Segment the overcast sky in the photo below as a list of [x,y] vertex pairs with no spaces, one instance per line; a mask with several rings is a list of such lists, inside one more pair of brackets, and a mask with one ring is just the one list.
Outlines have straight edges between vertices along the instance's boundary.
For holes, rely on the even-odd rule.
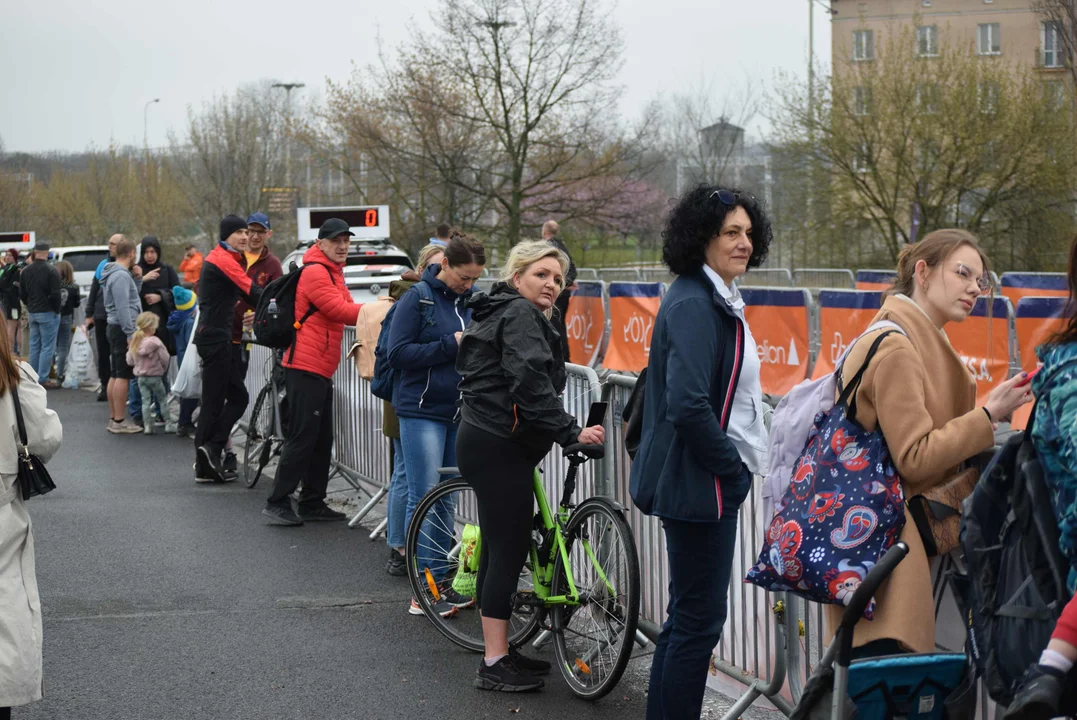
[[[360,67],[376,60],[378,32],[386,45],[394,46],[407,38],[410,21],[425,25],[438,0],[373,1],[367,0],[188,0],[168,4],[135,0],[10,0],[4,4],[0,35],[0,133],[7,151],[79,150],[142,142],[145,102],[160,97],[148,110],[148,138],[151,146],[165,145],[168,128],[182,129],[189,108],[243,84],[267,78],[307,83],[304,93],[318,93],[328,79],[345,80],[354,63]],[[741,86],[746,78],[768,88],[779,69],[804,74],[807,56],[809,0],[621,0],[614,11],[625,35],[623,112],[632,117],[656,95],[698,87],[702,79],[710,79],[716,91]],[[820,0],[815,7],[816,58],[829,58],[830,26]]]

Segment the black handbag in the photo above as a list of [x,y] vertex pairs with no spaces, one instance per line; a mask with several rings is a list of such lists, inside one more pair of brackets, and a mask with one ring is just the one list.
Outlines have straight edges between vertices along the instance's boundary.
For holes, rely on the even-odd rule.
[[36,455],[29,453],[27,435],[21,405],[16,386],[11,386],[11,392],[16,418],[18,437],[21,447],[18,451],[18,459],[17,484],[22,500],[27,500],[33,496],[44,495],[52,491],[56,487],[43,462]]

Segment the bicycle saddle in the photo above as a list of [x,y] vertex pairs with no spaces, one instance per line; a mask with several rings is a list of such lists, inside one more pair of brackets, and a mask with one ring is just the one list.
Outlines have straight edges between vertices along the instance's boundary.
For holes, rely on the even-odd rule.
[[582,456],[591,459],[599,459],[604,457],[605,451],[604,445],[600,445],[577,443],[563,448],[563,455],[566,459],[575,456]]

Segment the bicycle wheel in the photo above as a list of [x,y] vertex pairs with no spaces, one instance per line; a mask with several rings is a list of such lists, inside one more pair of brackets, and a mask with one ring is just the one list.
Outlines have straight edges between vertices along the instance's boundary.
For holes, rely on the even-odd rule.
[[[408,574],[415,598],[427,617],[441,633],[457,645],[475,652],[484,651],[480,612],[476,606],[458,610],[453,616],[446,618],[433,611],[443,587],[452,585],[460,569],[458,561],[465,525],[477,526],[477,504],[474,491],[462,478],[440,483],[424,496],[415,509],[407,531],[405,552]],[[509,641],[515,647],[528,641],[539,630],[539,618],[536,610],[524,608],[515,612],[510,620]],[[521,571],[519,590],[530,592],[533,588],[530,571]],[[455,590],[461,592],[459,581]]]
[[[571,574],[579,595],[579,605],[557,605],[551,609],[555,631],[555,652],[559,669],[573,692],[584,699],[595,700],[610,692],[620,680],[630,658],[636,634],[640,599],[640,574],[637,554],[631,529],[619,511],[603,499],[592,498],[580,505],[570,516],[564,533]],[[556,562],[550,592],[557,597],[570,591],[563,563]]]
[[267,384],[259,393],[254,404],[247,429],[244,447],[243,479],[247,488],[254,488],[271,457],[274,435],[274,409],[272,399],[272,386]]

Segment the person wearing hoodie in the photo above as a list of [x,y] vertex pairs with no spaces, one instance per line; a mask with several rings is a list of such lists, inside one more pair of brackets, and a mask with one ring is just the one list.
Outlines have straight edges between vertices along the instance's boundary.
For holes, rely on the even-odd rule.
[[[177,363],[182,365],[195,325],[195,308],[197,301],[197,295],[187,288],[177,285],[172,288],[175,309],[170,313],[167,323],[168,329],[172,336],[176,350]],[[198,398],[181,398],[179,403],[180,409],[176,433],[180,437],[188,437],[193,435],[195,431],[192,420],[193,414],[198,405]]]
[[126,238],[121,234],[113,234],[108,241],[108,257],[100,262],[94,273],[86,304],[86,318],[85,323],[87,332],[93,331],[97,353],[97,369],[101,385],[98,395],[97,401],[107,401],[107,390],[111,375],[111,350],[108,343],[107,330],[107,317],[101,280],[103,270],[107,264],[115,261],[115,254],[118,243]]
[[106,310],[107,335],[111,356],[110,364],[112,376],[109,380],[107,393],[111,413],[108,431],[114,433],[139,433],[143,431],[140,425],[126,419],[126,410],[129,383],[134,378],[133,369],[125,362],[129,341],[136,331],[135,320],[140,311],[139,288],[141,281],[141,270],[135,263],[135,245],[125,238],[117,243],[115,261],[104,266],[101,279]]
[[236,302],[243,296],[255,306],[262,290],[245,274],[245,260],[242,250],[246,248],[248,229],[244,218],[229,214],[220,222],[220,241],[203,261],[199,282],[199,316],[193,342],[197,347],[203,365],[201,407],[196,433],[195,481],[199,483],[221,482],[235,478],[225,474],[221,456],[231,429],[242,415],[247,403],[246,373],[232,349],[232,320]]
[[[389,491],[387,498],[387,524],[386,536],[389,549],[389,559],[386,565],[386,573],[395,576],[406,576],[407,572],[404,556],[406,527],[405,520],[408,497],[408,487],[404,455],[400,435],[399,421],[390,401],[383,401],[383,434],[392,441],[392,468]],[[426,268],[431,265],[440,265],[444,257],[444,247],[430,243],[420,251],[415,270],[409,270],[402,274],[400,279],[390,282],[387,298],[379,298],[379,302],[394,303],[399,301],[406,291],[419,281]],[[376,313],[384,317],[385,310]]]
[[[328,507],[325,502],[333,445],[333,377],[342,357],[343,326],[355,324],[361,305],[354,302],[346,286],[343,274],[352,235],[347,221],[331,217],[320,226],[318,241],[303,255],[303,270],[296,287],[294,311],[297,318],[303,318],[313,306],[314,311],[296,331],[294,344],[282,362],[284,368],[288,421],[286,435],[271,494],[262,512],[276,525],[301,525],[306,521],[334,521],[346,519],[345,515]],[[297,511],[293,510],[290,498],[302,482]]]
[[[175,354],[173,341],[166,327],[168,316],[174,306],[172,295],[172,287],[179,284],[179,278],[173,266],[161,262],[161,247],[158,238],[147,234],[142,240],[140,258],[138,264],[142,272],[142,283],[140,289],[140,295],[143,311],[151,312],[158,317],[156,335],[171,355]],[[128,411],[133,421],[141,424],[143,420],[142,415],[143,404],[139,383],[130,383]],[[163,415],[168,408],[155,405],[156,413]]]
[[463,334],[455,366],[461,378],[462,420],[456,440],[456,455],[461,473],[475,491],[482,543],[476,593],[481,614],[485,649],[474,683],[480,689],[518,692],[539,689],[545,684],[537,675],[550,672],[550,663],[524,656],[508,647],[508,630],[515,590],[530,546],[534,508],[532,481],[534,467],[547,455],[555,442],[564,447],[577,443],[602,444],[605,436],[601,425],[580,429],[573,416],[564,410],[561,396],[568,381],[560,339],[551,319],[555,302],[564,286],[569,260],[558,248],[545,241],[524,241],[512,248],[501,281],[494,286],[489,296],[479,295],[470,303],[474,321]]
[[[445,248],[442,263],[425,268],[422,280],[404,294],[394,312],[388,338],[388,364],[396,372],[392,403],[400,422],[401,439],[409,491],[404,526],[408,525],[415,508],[424,495],[441,479],[438,468],[454,466],[460,377],[455,366],[460,337],[471,317],[466,304],[472,293],[472,285],[481,275],[486,260],[484,246],[476,239],[454,232]],[[450,616],[460,608],[471,606],[475,600],[457,594],[445,577],[434,577],[445,586],[436,610],[443,616]],[[412,615],[422,615],[423,611],[413,597],[409,610]],[[440,528],[430,527],[430,533],[444,540]],[[432,567],[433,559],[420,556],[418,561]]]

